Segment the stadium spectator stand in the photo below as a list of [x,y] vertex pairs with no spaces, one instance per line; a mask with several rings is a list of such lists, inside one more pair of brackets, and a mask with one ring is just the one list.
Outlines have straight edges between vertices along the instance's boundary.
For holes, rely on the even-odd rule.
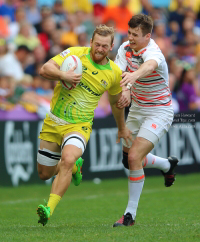
[[[110,56],[111,60],[115,58],[117,49],[126,38],[127,26],[127,22],[132,14],[136,14],[142,11],[147,12],[151,15],[154,20],[154,29],[153,38],[161,49],[164,54],[168,64],[169,70],[170,87],[173,99],[175,112],[184,111],[199,110],[200,88],[200,1],[176,0],[157,1],[143,0],[132,1],[124,0],[69,0],[34,0],[26,1],[18,0],[14,1],[10,0],[2,0],[0,3],[0,22],[1,26],[0,35],[0,119],[33,120],[43,118],[45,114],[49,109],[49,102],[55,83],[46,80],[42,80],[39,76],[39,70],[42,64],[52,57],[71,46],[88,46],[91,35],[96,25],[100,23],[105,23],[110,26],[114,26],[116,30],[115,39],[115,46]],[[106,95],[103,96],[95,113],[95,117],[103,117],[110,114],[110,109]]]

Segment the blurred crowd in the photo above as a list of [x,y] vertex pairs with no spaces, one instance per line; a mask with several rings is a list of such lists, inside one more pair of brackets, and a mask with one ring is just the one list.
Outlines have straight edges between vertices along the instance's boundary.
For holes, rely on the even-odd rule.
[[[151,15],[154,21],[154,28],[152,37],[161,49],[167,61],[169,69],[169,83],[172,94],[172,101],[175,113],[191,110],[200,111],[200,0],[124,0],[0,0],[0,110],[1,116],[7,112],[9,112],[20,106],[29,113],[36,113],[40,118],[44,118],[46,114],[49,110],[50,102],[56,82],[49,81],[43,78],[39,75],[39,70],[44,63],[67,48],[73,46],[89,46],[89,42],[96,25],[103,23],[116,29],[115,35],[114,48],[109,57],[114,60],[119,47],[127,38],[128,22],[132,15],[142,12]],[[96,111],[96,117],[103,117],[111,113],[106,92],[100,100],[99,105]]]

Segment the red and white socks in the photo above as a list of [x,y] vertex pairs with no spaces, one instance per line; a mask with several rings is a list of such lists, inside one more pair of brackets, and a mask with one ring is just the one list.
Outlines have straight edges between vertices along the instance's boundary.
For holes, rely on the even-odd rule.
[[135,219],[136,215],[136,213],[140,197],[143,188],[145,177],[143,168],[139,170],[130,170],[129,173],[129,199],[127,207],[125,211],[124,215],[129,212],[130,213],[132,214],[133,219]]
[[169,171],[170,167],[170,163],[169,163],[168,159],[165,159],[154,155],[150,153],[148,154],[147,155],[143,161],[142,166],[143,164],[143,168],[156,168],[161,170],[165,173]]

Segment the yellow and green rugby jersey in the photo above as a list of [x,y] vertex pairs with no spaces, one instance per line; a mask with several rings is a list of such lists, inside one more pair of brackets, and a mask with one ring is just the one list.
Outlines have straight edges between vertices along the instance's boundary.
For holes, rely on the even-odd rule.
[[64,51],[56,56],[52,58],[60,67],[62,63],[69,55],[75,55],[79,57],[82,62],[83,71],[81,80],[79,84],[74,89],[70,90],[65,89],[59,81],[54,90],[54,95],[51,102],[51,112],[58,117],[70,123],[77,123],[88,122],[92,123],[94,115],[94,111],[98,104],[99,99],[106,90],[112,95],[116,95],[122,91],[120,84],[122,71],[120,69],[113,61],[109,60],[106,65],[101,65],[97,64],[91,59],[90,54],[90,47],[73,47]]

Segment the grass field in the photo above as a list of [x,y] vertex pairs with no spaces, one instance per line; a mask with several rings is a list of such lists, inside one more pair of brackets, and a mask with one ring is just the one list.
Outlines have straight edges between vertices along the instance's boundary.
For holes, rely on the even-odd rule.
[[144,188],[140,201],[135,225],[131,227],[112,228],[113,223],[120,218],[123,213],[126,206],[128,197],[127,190],[127,179],[107,180],[103,180],[98,186],[92,182],[83,182],[79,187],[71,186],[56,209],[49,223],[44,227],[37,223],[38,218],[36,214],[36,208],[43,200],[48,198],[50,187],[43,185],[23,186],[16,188],[0,188],[1,199],[0,202],[0,242],[27,242],[31,241],[38,242],[48,241],[59,242],[80,242],[78,241],[87,242],[108,242],[112,241],[123,242],[127,241],[142,242],[155,242],[160,241],[165,242],[189,242],[200,241],[200,174],[194,174],[192,175],[177,175],[177,180],[174,186],[168,188],[164,187],[163,177],[146,177]]

